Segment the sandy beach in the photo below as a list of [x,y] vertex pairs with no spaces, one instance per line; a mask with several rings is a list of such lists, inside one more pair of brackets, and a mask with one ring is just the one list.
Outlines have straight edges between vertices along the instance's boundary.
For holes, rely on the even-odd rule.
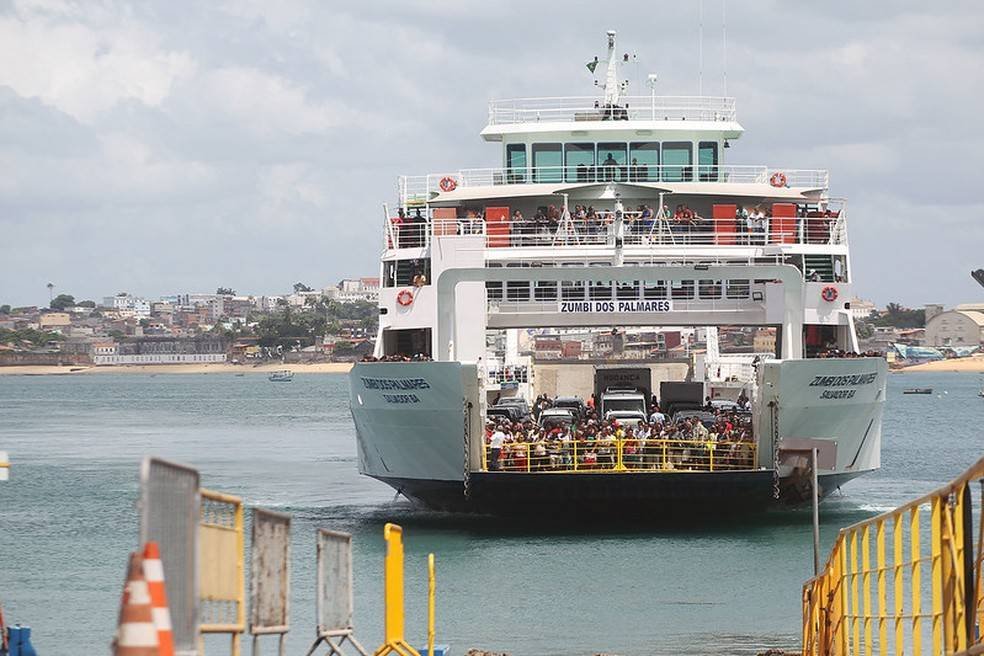
[[956,359],[943,360],[905,367],[899,370],[903,372],[952,372],[975,373],[984,373],[984,355],[976,355],[968,357]]
[[289,370],[296,374],[347,373],[351,368],[351,363],[282,364],[276,363],[257,365],[240,365],[223,363],[216,364],[130,365],[108,366],[80,366],[76,365],[54,366],[8,366],[0,367],[0,375],[74,375],[107,374],[224,374],[234,373],[239,374],[266,374],[279,370]]

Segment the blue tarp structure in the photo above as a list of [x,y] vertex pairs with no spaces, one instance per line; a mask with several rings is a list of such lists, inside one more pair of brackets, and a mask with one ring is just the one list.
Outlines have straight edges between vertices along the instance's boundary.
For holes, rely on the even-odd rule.
[[932,361],[941,360],[951,357],[966,357],[980,350],[980,346],[946,347],[929,347],[913,346],[894,342],[892,346],[899,358],[909,361]]

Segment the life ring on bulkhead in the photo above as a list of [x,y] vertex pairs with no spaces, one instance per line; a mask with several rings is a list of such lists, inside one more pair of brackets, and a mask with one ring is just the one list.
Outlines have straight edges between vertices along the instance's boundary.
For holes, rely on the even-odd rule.
[[770,178],[770,182],[771,186],[776,187],[786,187],[788,182],[786,174],[782,172],[774,172]]
[[456,179],[450,176],[445,176],[440,180],[439,185],[440,189],[445,192],[450,192],[456,189],[457,185]]
[[829,302],[834,302],[838,297],[838,291],[835,287],[831,286],[827,286],[822,289],[821,294],[822,300]]
[[414,299],[414,295],[411,291],[407,289],[403,289],[397,294],[396,299],[397,303],[401,306],[406,307],[412,304]]

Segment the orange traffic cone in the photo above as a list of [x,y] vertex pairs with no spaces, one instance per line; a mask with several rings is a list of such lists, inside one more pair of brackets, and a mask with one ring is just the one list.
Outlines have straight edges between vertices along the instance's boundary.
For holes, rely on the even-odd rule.
[[157,632],[160,656],[174,656],[174,648],[172,628],[167,598],[163,568],[157,543],[152,541],[146,543],[143,552],[143,573],[148,586],[152,609],[152,616]]
[[115,656],[159,656],[157,631],[154,624],[149,590],[143,575],[143,558],[135,553],[131,553],[113,652]]

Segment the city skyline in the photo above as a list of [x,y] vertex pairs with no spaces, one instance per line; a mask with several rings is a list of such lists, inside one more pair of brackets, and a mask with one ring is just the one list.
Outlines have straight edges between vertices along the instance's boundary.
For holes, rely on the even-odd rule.
[[[384,2],[350,11],[312,3],[174,7],[162,2],[122,10],[51,2],[15,2],[0,12],[0,53],[27,65],[0,69],[0,156],[7,172],[0,194],[0,303],[32,304],[45,297],[48,280],[80,298],[98,297],[119,284],[148,296],[225,284],[269,294],[269,280],[329,280],[374,267],[383,243],[381,203],[394,201],[395,175],[498,164],[495,147],[478,139],[490,97],[592,94],[591,77],[581,63],[600,53],[604,29],[619,29],[619,46],[640,59],[630,74],[630,92],[646,94],[645,76],[658,72],[658,93],[669,95],[697,92],[697,3],[661,7],[658,13],[641,1],[565,10],[563,22],[548,5],[464,2],[448,5]],[[728,152],[730,163],[830,169],[832,195],[848,197],[855,293],[878,303],[953,305],[981,298],[969,272],[980,266],[975,187],[975,109],[984,54],[975,31],[983,8],[969,1],[931,8],[909,1],[886,7],[834,1],[820,6],[732,6],[728,12],[727,83],[746,133]],[[721,1],[704,1],[703,93],[723,93]],[[496,41],[470,38],[477,20]],[[513,28],[520,12],[526,29]]]

